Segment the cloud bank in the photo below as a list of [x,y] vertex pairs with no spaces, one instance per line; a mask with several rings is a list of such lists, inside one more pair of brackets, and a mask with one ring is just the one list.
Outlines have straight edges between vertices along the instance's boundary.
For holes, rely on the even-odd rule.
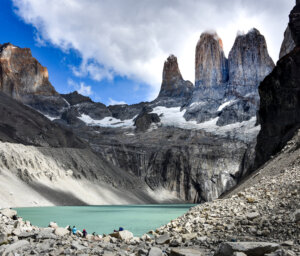
[[163,63],[170,53],[175,54],[178,58],[180,68],[184,77],[194,82],[194,53],[196,44],[202,32],[211,29],[215,29],[223,41],[225,51],[227,56],[238,31],[247,31],[255,26],[266,38],[271,56],[276,61],[278,57],[280,46],[288,20],[288,15],[295,2],[294,0],[262,0],[258,1],[234,0],[221,1],[217,0],[116,0],[104,0],[100,1],[92,0],[12,0],[18,14],[25,22],[34,26],[37,31],[37,38],[42,42],[48,42],[66,51],[71,48],[77,50],[83,59],[80,67],[73,67],[73,71],[76,76],[85,77],[87,76],[97,81],[104,79],[113,79],[114,76],[118,75],[146,83],[153,87],[151,98],[158,92],[160,86]]

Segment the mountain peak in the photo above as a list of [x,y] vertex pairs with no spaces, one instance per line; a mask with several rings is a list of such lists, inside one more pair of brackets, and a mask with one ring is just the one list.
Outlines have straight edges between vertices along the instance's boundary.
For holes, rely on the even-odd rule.
[[172,54],[167,58],[167,59],[164,64],[163,73],[163,83],[168,84],[169,84],[179,79],[182,79],[182,76],[178,66],[177,57]]
[[188,94],[190,94],[193,88],[193,84],[191,82],[185,81],[183,79],[178,65],[177,58],[177,57],[172,54],[167,58],[167,59],[164,64],[163,72],[161,89],[158,97],[176,97],[185,96]]
[[216,32],[205,32],[201,34],[201,35],[196,47],[195,66],[195,87],[202,87],[200,86],[208,87],[217,86],[222,84],[226,82],[228,77],[228,69],[227,60],[224,53],[223,48],[223,44],[221,39]]
[[274,67],[274,63],[268,53],[267,46],[264,36],[260,34],[259,30],[253,28],[246,34],[241,35],[237,35],[233,46],[229,54],[228,60],[229,70],[229,82],[231,85],[254,86],[258,86],[261,81],[271,72]]

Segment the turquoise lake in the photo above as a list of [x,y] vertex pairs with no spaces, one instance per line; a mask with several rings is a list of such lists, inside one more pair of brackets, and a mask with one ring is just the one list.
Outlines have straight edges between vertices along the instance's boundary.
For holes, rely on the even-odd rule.
[[88,233],[95,232],[99,234],[109,234],[115,229],[122,227],[127,230],[133,232],[134,236],[140,236],[149,231],[157,228],[184,214],[190,208],[195,205],[191,204],[167,204],[163,205],[129,205],[107,206],[70,206],[48,207],[39,207],[17,208],[18,216],[22,216],[24,220],[29,220],[34,225],[43,227],[47,227],[50,221],[54,221],[60,226],[64,227],[68,225],[75,225],[79,230],[86,229]]

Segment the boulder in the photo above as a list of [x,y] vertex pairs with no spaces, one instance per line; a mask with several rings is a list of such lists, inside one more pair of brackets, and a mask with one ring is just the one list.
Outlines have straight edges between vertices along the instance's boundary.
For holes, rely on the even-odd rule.
[[293,217],[295,222],[299,222],[300,220],[300,209],[298,209],[294,212]]
[[7,246],[2,255],[9,255],[10,252],[13,252],[18,250],[22,248],[30,245],[30,243],[28,241],[24,240],[20,240],[16,242]]
[[126,230],[115,232],[109,235],[112,237],[117,238],[121,240],[129,240],[133,238],[134,237],[132,232]]
[[275,251],[280,247],[279,245],[275,243],[261,242],[225,242],[220,245],[218,250],[215,254],[215,256],[232,256],[234,252],[242,252],[246,254],[248,256],[262,256],[267,253],[270,253]]
[[57,227],[58,229],[58,227],[57,223],[53,222],[50,222],[48,226],[48,227],[56,229]]
[[5,209],[0,210],[0,213],[5,216],[9,218],[11,218],[15,215],[17,215],[17,211],[7,208]]
[[252,220],[260,216],[261,215],[257,212],[250,212],[252,213],[248,213],[246,216],[248,220]]
[[0,233],[0,246],[4,244],[7,244],[8,242],[6,234]]
[[169,234],[163,234],[165,235],[158,236],[156,239],[156,243],[160,245],[164,244],[168,244],[170,242],[170,238]]
[[60,227],[59,227],[55,229],[54,234],[58,236],[64,236],[69,234],[69,231],[67,229]]
[[200,256],[204,254],[200,251],[195,249],[183,248],[175,248],[177,249],[172,249],[170,255],[171,256]]
[[156,247],[151,247],[147,255],[148,256],[162,256],[163,254],[161,249]]

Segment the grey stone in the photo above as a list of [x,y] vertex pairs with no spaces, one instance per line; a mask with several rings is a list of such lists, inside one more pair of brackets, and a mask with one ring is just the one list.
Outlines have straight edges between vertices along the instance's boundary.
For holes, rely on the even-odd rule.
[[250,212],[252,213],[248,213],[246,216],[248,220],[252,220],[260,216],[261,215],[257,212]]
[[293,213],[293,217],[295,222],[299,222],[300,220],[300,209],[298,209]]
[[149,250],[148,254],[146,255],[149,256],[162,256],[163,254],[162,250],[159,248],[155,247],[151,247]]
[[7,236],[6,234],[0,233],[0,246],[4,244],[7,244],[8,243]]
[[17,215],[17,211],[7,208],[0,210],[0,213],[7,217],[11,218],[15,215]]
[[172,249],[171,250],[170,256],[199,256],[204,255],[202,251],[194,249],[184,248],[177,248],[175,249],[176,248]]
[[276,251],[280,246],[279,245],[275,243],[259,242],[225,242],[220,245],[220,246],[218,250],[215,254],[215,256],[230,256],[235,252],[242,252],[249,256],[263,256],[264,254]]
[[69,234],[69,231],[67,229],[60,227],[59,227],[55,229],[54,234],[58,236],[64,236]]
[[20,240],[16,242],[7,246],[3,253],[3,255],[6,255],[10,253],[10,252],[14,252],[25,247],[30,245],[30,243],[28,241],[24,240]]
[[156,239],[156,243],[160,245],[164,244],[168,244],[170,241],[170,236],[167,232],[167,234],[163,234],[163,235],[157,237]]

